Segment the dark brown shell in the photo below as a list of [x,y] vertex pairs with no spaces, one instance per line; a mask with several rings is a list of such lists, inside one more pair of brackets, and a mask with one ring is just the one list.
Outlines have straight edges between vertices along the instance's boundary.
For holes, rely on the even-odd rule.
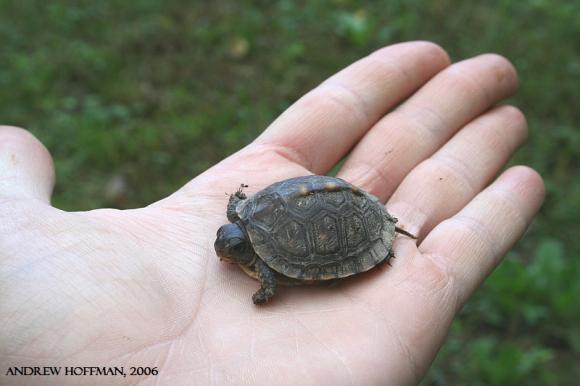
[[273,184],[247,199],[240,202],[236,210],[248,234],[256,253],[271,268],[285,276],[302,280],[326,280],[346,277],[370,269],[391,256],[393,241],[395,237],[395,219],[391,216],[377,198],[338,178],[325,176],[306,176],[289,179]]

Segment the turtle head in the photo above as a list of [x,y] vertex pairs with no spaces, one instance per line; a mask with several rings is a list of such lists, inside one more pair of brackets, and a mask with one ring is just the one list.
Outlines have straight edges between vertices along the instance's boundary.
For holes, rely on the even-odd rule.
[[216,253],[221,260],[231,263],[236,263],[247,266],[253,262],[255,253],[246,234],[236,222],[232,224],[227,224],[220,227],[217,232],[217,237],[214,246]]

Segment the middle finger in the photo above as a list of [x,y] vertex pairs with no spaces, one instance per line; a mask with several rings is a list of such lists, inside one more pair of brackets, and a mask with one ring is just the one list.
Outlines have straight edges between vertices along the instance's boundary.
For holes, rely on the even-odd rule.
[[487,54],[459,62],[442,71],[399,107],[378,122],[353,150],[337,175],[372,193],[385,202],[410,170],[437,150],[461,127],[486,110],[498,101],[512,95],[517,87],[517,76],[514,68],[505,58],[494,54]]

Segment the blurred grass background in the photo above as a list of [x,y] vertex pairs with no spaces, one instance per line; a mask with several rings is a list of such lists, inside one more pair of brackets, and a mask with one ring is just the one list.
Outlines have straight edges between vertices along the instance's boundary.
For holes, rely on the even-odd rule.
[[476,3],[456,0],[418,1],[234,1],[138,0],[126,1],[0,0],[0,122],[28,128],[44,142],[54,156],[58,178],[53,204],[65,210],[84,210],[104,206],[128,208],[146,205],[174,191],[192,177],[252,140],[293,101],[331,74],[374,49],[399,41],[425,39],[440,43],[455,60],[487,52],[497,52],[509,58],[520,72],[521,88],[513,100],[529,117],[530,139],[513,162],[529,164],[542,174],[547,183],[547,201],[529,232],[465,308],[454,324],[448,340],[423,385],[573,385],[580,379],[580,245],[578,221],[580,214],[580,99],[580,5],[570,0],[496,0]]

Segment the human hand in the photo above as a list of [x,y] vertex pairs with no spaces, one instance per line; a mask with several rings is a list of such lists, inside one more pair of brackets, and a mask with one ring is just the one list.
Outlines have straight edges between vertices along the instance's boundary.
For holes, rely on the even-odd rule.
[[[49,206],[54,174],[49,153],[36,139],[23,130],[5,127],[0,130],[0,210],[3,219],[0,234],[0,367],[2,375],[11,366],[126,366],[158,367],[158,375],[146,377],[42,377],[43,385],[87,382],[127,384],[140,381],[146,384],[312,384],[415,384],[422,378],[443,342],[455,314],[526,229],[543,200],[543,182],[536,172],[524,166],[510,168],[487,186],[525,138],[527,129],[524,116],[514,106],[491,107],[514,92],[517,82],[513,66],[497,55],[482,55],[451,65],[443,50],[429,42],[410,42],[386,47],[342,70],[296,102],[251,144],[199,176],[171,196],[139,210],[102,209],[85,212],[64,212]],[[234,266],[220,263],[213,249],[216,229],[225,222],[226,194],[245,182],[249,195],[276,181],[305,174],[325,174],[349,152],[338,176],[378,196],[407,231],[419,235],[419,240],[397,237],[392,267],[378,268],[335,285],[282,288],[267,306],[255,307],[250,298],[259,285]],[[30,382],[38,377],[4,377],[1,382]]]

